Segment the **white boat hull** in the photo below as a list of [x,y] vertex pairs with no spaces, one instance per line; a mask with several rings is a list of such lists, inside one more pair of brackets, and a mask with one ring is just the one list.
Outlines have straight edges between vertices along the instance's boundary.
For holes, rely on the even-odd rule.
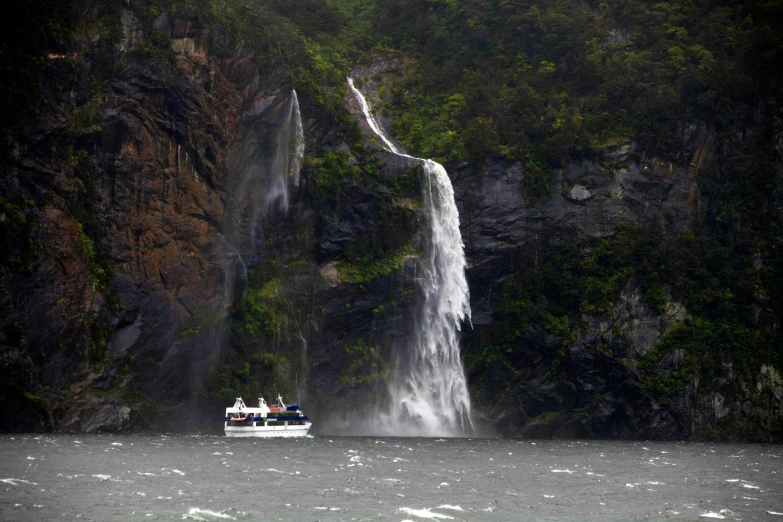
[[225,426],[225,435],[228,437],[259,437],[263,438],[282,437],[302,437],[307,436],[312,425],[309,421],[301,425],[275,426]]

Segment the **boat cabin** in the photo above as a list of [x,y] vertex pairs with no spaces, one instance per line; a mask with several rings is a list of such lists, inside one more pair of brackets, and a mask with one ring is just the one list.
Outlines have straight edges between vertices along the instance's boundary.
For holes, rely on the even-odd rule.
[[263,397],[259,397],[259,407],[247,407],[241,397],[236,398],[234,405],[226,409],[225,426],[241,427],[302,425],[310,419],[303,415],[299,405],[286,406],[282,400],[282,396],[278,395],[278,406],[269,407]]

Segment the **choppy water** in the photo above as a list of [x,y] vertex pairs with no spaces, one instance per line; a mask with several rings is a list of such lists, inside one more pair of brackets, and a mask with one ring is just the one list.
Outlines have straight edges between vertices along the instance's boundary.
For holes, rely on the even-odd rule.
[[214,436],[174,436],[0,435],[0,520],[166,520],[187,518],[209,520],[455,520],[705,520],[709,518],[732,520],[783,520],[783,501],[783,446],[769,445],[627,442],[531,441],[447,439],[316,438],[281,440],[228,439]]

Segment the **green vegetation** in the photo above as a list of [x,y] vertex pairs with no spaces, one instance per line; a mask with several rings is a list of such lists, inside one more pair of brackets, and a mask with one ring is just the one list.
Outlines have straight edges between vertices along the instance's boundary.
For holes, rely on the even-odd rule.
[[96,288],[104,297],[109,305],[115,309],[121,309],[124,304],[111,293],[111,283],[114,273],[110,258],[103,248],[101,244],[105,235],[105,230],[98,210],[102,202],[97,186],[96,174],[84,149],[75,150],[69,146],[64,152],[64,163],[70,170],[69,180],[77,187],[77,194],[69,201],[68,208],[70,218],[76,230],[80,248],[83,252],[91,274],[95,282]]
[[89,393],[94,396],[101,398],[109,396],[118,390],[123,382],[130,372],[130,356],[127,355],[118,360],[118,371],[116,376],[114,376],[109,384],[106,388],[90,388]]
[[25,391],[22,395],[24,397],[26,405],[33,417],[37,417],[42,418],[51,417],[51,413],[46,396],[41,393],[33,393]]
[[[307,184],[307,196],[314,206],[340,214],[356,203],[356,197],[361,197],[360,184],[370,182],[384,189],[379,191],[379,200],[373,202],[373,228],[371,234],[359,236],[355,242],[348,242],[344,245],[343,254],[337,265],[342,280],[346,282],[365,284],[381,277],[390,275],[401,267],[405,257],[414,253],[409,240],[414,231],[417,221],[415,209],[421,196],[419,181],[420,169],[414,166],[399,176],[383,180],[378,173],[381,166],[376,158],[362,148],[356,148],[355,152],[362,158],[360,166],[353,163],[348,152],[326,153],[317,158],[307,157],[302,174]],[[407,198],[411,203],[407,206],[400,203],[399,198]]]
[[[269,257],[248,272],[244,296],[238,296],[230,315],[230,353],[226,363],[219,365],[216,372],[203,383],[203,399],[214,405],[232,402],[236,396],[256,398],[259,393],[270,396],[280,393],[290,395],[306,378],[307,365],[301,356],[301,338],[298,333],[304,331],[313,320],[313,281],[317,280],[317,267],[309,260],[289,257],[284,265],[280,256],[290,254],[298,254],[310,245],[311,233],[304,224],[288,222],[264,230]],[[297,239],[287,246],[286,241],[292,237]],[[287,227],[297,227],[294,232]]]
[[346,252],[350,261],[337,263],[338,268],[342,281],[352,283],[368,283],[380,277],[388,276],[401,268],[406,257],[413,254],[413,250],[410,245],[406,245],[394,252],[387,254],[381,250],[378,257],[362,256],[353,253],[348,254],[348,248]]
[[[235,41],[255,50],[254,59],[262,71],[272,71],[279,67],[283,70],[299,93],[300,99],[312,98],[332,115],[334,132],[352,147],[362,140],[356,121],[345,108],[343,102],[347,88],[345,78],[354,63],[363,56],[373,32],[374,4],[369,0],[354,0],[331,2],[324,0],[304,0],[293,2],[281,2],[274,0],[196,0],[190,3],[195,9],[198,16],[217,24]],[[171,0],[157,0],[154,12],[173,11],[182,4]]]
[[85,254],[87,262],[89,266],[91,275],[95,278],[98,289],[102,292],[107,291],[113,271],[105,258],[99,258],[99,253],[92,238],[85,234],[83,226],[80,222],[74,220],[74,226],[76,229],[79,242]]
[[357,181],[362,175],[362,169],[349,162],[349,155],[347,151],[336,153],[328,152],[319,157],[306,156],[301,174],[308,181],[308,195],[313,202],[318,205],[335,205],[341,192],[341,182],[346,181]]
[[542,162],[534,160],[532,153],[527,153],[526,158],[522,190],[525,202],[527,206],[531,206],[545,202],[549,200],[551,196],[551,188],[553,175],[551,169]]
[[545,412],[530,420],[530,424],[546,425],[553,422],[560,416],[560,412]]
[[100,92],[88,100],[85,104],[74,109],[71,115],[71,126],[75,132],[97,132],[101,130],[103,108],[105,101],[105,95]]
[[108,362],[107,347],[111,336],[111,332],[108,327],[96,323],[92,325],[92,350],[90,360],[92,371],[100,371]]
[[780,33],[777,29],[783,10],[779,2],[729,4],[718,1],[648,3],[632,0],[617,3],[546,0],[517,3],[493,0],[469,0],[465,2],[410,0],[385,0],[378,3],[378,46],[416,58],[414,65],[391,86],[388,107],[394,116],[394,134],[413,151],[442,160],[475,160],[495,155],[529,162],[531,157],[548,167],[559,167],[570,158],[583,157],[631,135],[647,154],[675,157],[681,144],[680,129],[685,118],[708,121],[724,130],[745,118],[748,100],[758,99],[764,104],[780,94]]
[[399,198],[407,198],[411,201],[411,205],[416,208],[420,208],[422,195],[421,186],[422,170],[419,165],[415,165],[404,172],[398,175],[383,180],[387,187]]
[[367,345],[364,341],[360,339],[353,344],[344,347],[344,351],[350,358],[350,363],[341,375],[340,381],[343,386],[356,386],[371,385],[384,376],[383,363],[378,348]]
[[[504,280],[501,300],[496,310],[496,322],[491,331],[480,331],[466,348],[466,362],[484,392],[491,396],[505,391],[525,363],[516,355],[532,325],[541,325],[547,331],[564,339],[564,345],[570,346],[577,342],[578,331],[586,328],[581,314],[606,314],[611,318],[617,311],[611,312],[630,281],[639,286],[644,302],[659,313],[666,312],[672,303],[682,303],[690,316],[686,320],[674,326],[639,365],[646,388],[665,403],[673,403],[691,382],[698,378],[700,396],[717,390],[728,397],[741,393],[739,380],[726,381],[724,365],[730,364],[735,375],[747,383],[754,382],[763,363],[783,368],[783,357],[779,336],[772,327],[779,311],[777,299],[759,289],[774,287],[770,279],[777,271],[773,268],[749,269],[758,253],[751,243],[723,246],[715,239],[686,230],[674,238],[667,238],[658,225],[636,226],[620,225],[613,236],[595,241],[585,255],[585,245],[564,247],[542,246],[538,254],[539,263],[537,267],[528,254],[520,255],[518,272]],[[678,349],[682,351],[683,363],[676,368],[663,360]],[[541,353],[555,362],[563,353]],[[619,335],[619,328],[611,328],[612,335]]]
[[279,281],[273,280],[265,283],[261,288],[250,287],[245,298],[242,320],[238,328],[238,333],[257,339],[268,337],[279,339],[288,322],[288,316],[284,308],[284,298],[278,294]]

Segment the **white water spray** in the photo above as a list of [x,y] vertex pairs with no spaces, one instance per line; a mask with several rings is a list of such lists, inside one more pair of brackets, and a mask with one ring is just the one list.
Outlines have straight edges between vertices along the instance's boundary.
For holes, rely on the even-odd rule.
[[462,321],[470,318],[469,290],[465,276],[466,261],[452,185],[444,167],[433,160],[414,158],[402,153],[391,143],[375,120],[365,99],[349,77],[348,82],[373,132],[396,154],[421,161],[426,176],[424,194],[429,229],[428,240],[420,285],[424,296],[415,325],[416,332],[408,347],[409,361],[401,361],[388,381],[391,402],[388,408],[379,412],[365,427],[369,432],[390,435],[436,436],[457,436],[465,434],[472,426],[470,418],[470,401],[459,350],[459,333]]
[[303,127],[297,94],[295,90],[293,90],[285,116],[277,133],[277,141],[270,171],[270,182],[264,197],[264,213],[268,213],[269,209],[277,202],[279,210],[284,213],[288,210],[291,186],[298,186],[300,172],[304,158],[305,146]]
[[273,131],[274,140],[271,152],[268,156],[261,155],[247,172],[237,190],[238,208],[250,210],[250,217],[248,229],[249,251],[255,252],[258,242],[258,230],[262,222],[275,207],[282,214],[287,213],[290,203],[290,195],[293,187],[298,185],[305,152],[305,144],[302,120],[296,91],[292,90],[291,95],[285,105],[278,108],[278,126]]

